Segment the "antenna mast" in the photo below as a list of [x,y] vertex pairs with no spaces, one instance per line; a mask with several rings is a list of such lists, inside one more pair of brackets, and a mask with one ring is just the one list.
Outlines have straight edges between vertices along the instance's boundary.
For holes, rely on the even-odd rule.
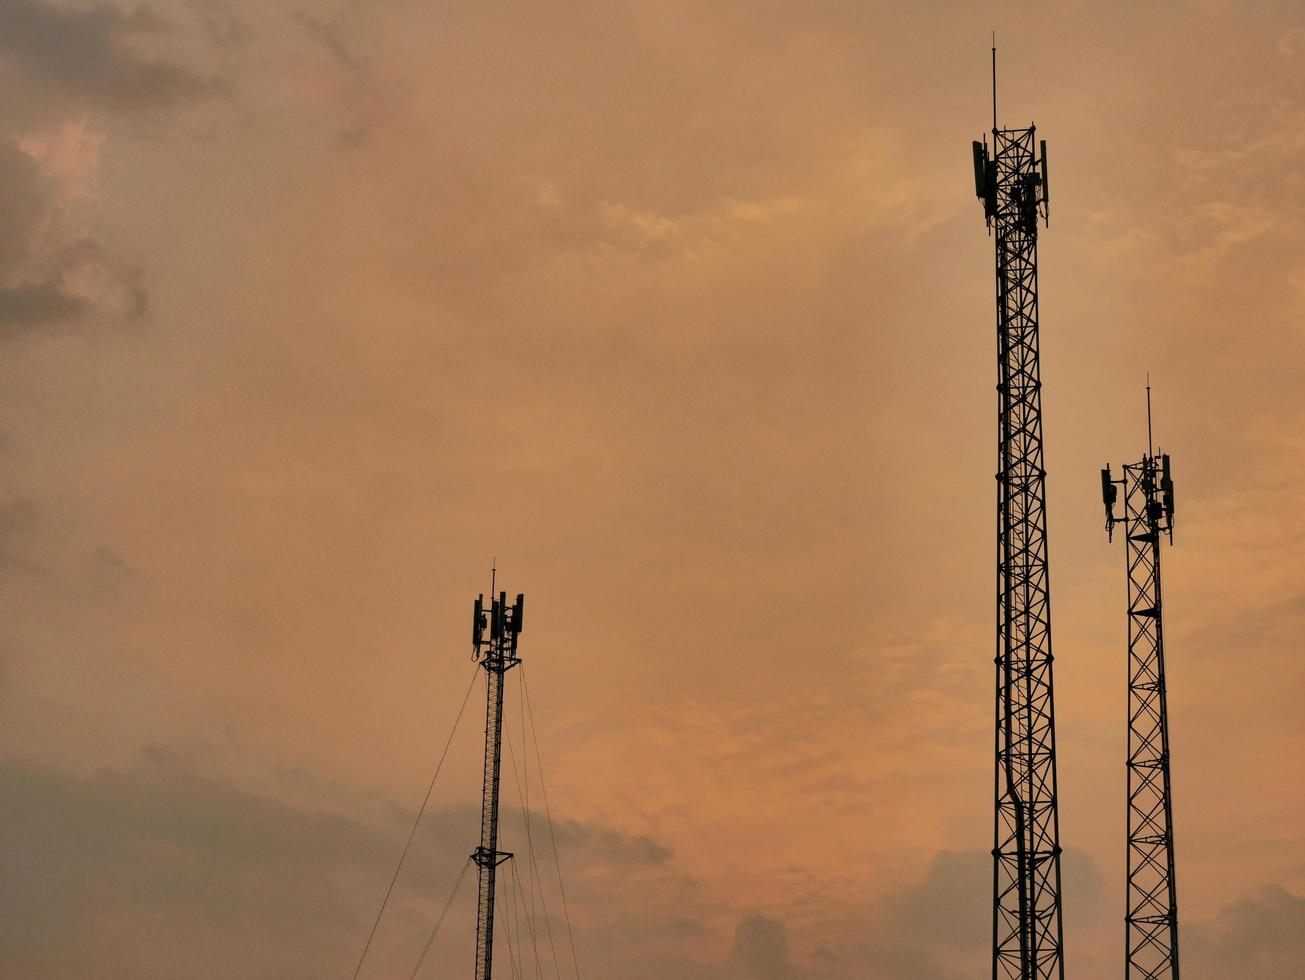
[[[1113,480],[1109,466],[1101,472],[1108,535],[1119,521],[1125,525],[1128,612],[1127,873],[1125,911],[1125,980],[1179,980],[1178,930],[1162,609],[1160,536],[1173,536],[1174,496],[1169,454],[1155,455],[1150,447],[1150,387],[1148,382],[1148,451],[1138,463],[1124,465],[1121,479]],[[1124,514],[1118,518],[1113,511],[1121,486],[1124,492]]]
[[1147,433],[1148,443],[1147,456],[1153,455],[1152,418],[1151,389],[1148,372],[1147,377],[1146,390],[1147,412]]
[[[523,622],[524,595],[518,594],[513,606],[508,607],[506,591],[494,596],[492,586],[490,609],[486,611],[483,593],[475,600],[473,615],[473,656],[479,659],[487,678],[485,746],[482,798],[482,819],[480,841],[471,857],[479,869],[475,980],[492,980],[495,893],[497,868],[513,854],[498,850],[500,769],[505,677],[507,671],[521,662],[517,655],[518,641]],[[485,630],[489,629],[489,640],[485,640]]]
[[993,120],[993,132],[996,133],[998,127],[997,118],[997,49],[995,39],[995,29],[992,34],[992,98]]
[[[1035,141],[1035,128],[1000,129],[994,119],[992,157],[985,142],[973,142],[976,190],[990,231],[995,225],[999,420],[997,544],[996,731],[993,927],[993,980],[1064,980],[1061,883],[1044,465],[1040,393],[1037,258],[1038,221],[1048,218],[1047,144]],[[994,118],[996,107],[994,38]]]

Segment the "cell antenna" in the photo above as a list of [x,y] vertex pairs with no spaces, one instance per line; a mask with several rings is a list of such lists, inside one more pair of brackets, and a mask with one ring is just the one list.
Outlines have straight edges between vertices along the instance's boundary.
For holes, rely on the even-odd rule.
[[995,31],[992,44],[993,146],[991,158],[981,144],[974,148],[976,182],[987,225],[995,231],[999,428],[996,612],[996,714],[993,927],[993,980],[1064,980],[1061,879],[1044,457],[1039,348],[1037,246],[1039,220],[1048,216],[1044,157],[1033,126],[1003,130],[997,122]]

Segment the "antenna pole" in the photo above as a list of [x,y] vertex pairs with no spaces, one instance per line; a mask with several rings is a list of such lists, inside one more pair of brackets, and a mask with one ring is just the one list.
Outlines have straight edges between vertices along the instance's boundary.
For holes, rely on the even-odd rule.
[[[491,602],[488,617],[482,612],[482,600],[477,599],[473,624],[473,647],[487,676],[485,742],[482,793],[482,816],[480,842],[470,857],[479,869],[475,980],[492,980],[496,878],[497,868],[513,854],[498,849],[500,772],[505,680],[506,672],[521,662],[517,654],[518,637],[521,631],[523,597],[518,595],[515,606],[507,606],[506,592],[495,595],[491,589]],[[481,656],[481,648],[485,643],[484,630],[489,627],[488,649]],[[496,586],[496,561],[491,580]]]
[[998,128],[997,115],[997,50],[995,40],[995,29],[992,34],[992,98],[993,120],[993,130],[995,134]]
[[986,218],[995,226],[999,425],[997,536],[994,885],[993,896],[993,980],[1064,980],[1061,881],[1049,583],[1037,292],[1037,239],[1039,211],[1047,204],[1035,130],[996,128],[996,45],[993,37],[994,148],[991,160],[976,146],[974,153]]
[[1146,389],[1147,412],[1148,452],[1148,456],[1154,456],[1152,432],[1152,414],[1151,389],[1148,371]]

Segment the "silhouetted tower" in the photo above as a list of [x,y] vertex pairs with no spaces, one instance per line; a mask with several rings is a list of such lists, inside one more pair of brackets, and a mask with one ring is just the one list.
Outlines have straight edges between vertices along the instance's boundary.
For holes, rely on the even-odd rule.
[[[1114,480],[1108,466],[1101,473],[1108,536],[1119,521],[1125,527],[1128,592],[1128,702],[1126,936],[1126,980],[1179,980],[1179,953],[1161,589],[1161,534],[1168,535],[1172,544],[1174,500],[1169,454],[1155,455],[1151,447],[1150,388],[1148,384],[1148,449],[1139,462],[1122,466],[1122,479]],[[1114,516],[1120,486],[1124,497],[1124,516]]]
[[[498,849],[499,792],[505,674],[520,662],[517,653],[519,635],[522,629],[524,597],[518,593],[514,606],[508,607],[506,593],[501,591],[496,599],[491,592],[491,608],[485,611],[483,594],[475,600],[473,624],[473,649],[487,675],[487,703],[480,843],[470,857],[479,868],[475,979],[492,980],[495,892],[497,867],[513,855]],[[488,644],[485,640],[486,628],[489,632]]]
[[989,229],[995,230],[998,358],[999,446],[997,537],[996,762],[993,922],[993,977],[999,980],[1063,979],[1060,861],[1043,442],[1041,417],[1037,288],[1037,221],[1048,218],[1047,144],[1035,142],[1035,128],[1000,129],[996,112],[996,52],[993,48],[993,145],[990,157],[986,141],[972,143],[976,186]]

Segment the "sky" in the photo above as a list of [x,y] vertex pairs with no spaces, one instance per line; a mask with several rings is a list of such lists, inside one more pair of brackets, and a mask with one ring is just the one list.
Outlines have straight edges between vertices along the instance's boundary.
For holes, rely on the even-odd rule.
[[[1305,12],[1283,2],[876,4],[872,2],[320,0],[4,0],[0,5],[0,546],[0,940],[6,975],[25,978],[311,978],[351,976],[446,739],[449,753],[360,977],[408,976],[478,835],[483,689],[468,646],[470,602],[490,584],[528,595],[521,668],[508,676],[503,839],[525,896],[536,877],[548,911],[501,902],[511,958],[547,946],[542,976],[645,980],[958,980],[990,969],[996,380],[992,248],[973,189],[969,143],[990,126],[989,33],[998,31],[1002,125],[1036,125],[1050,147],[1051,222],[1039,245],[1067,973],[1078,980],[1119,976],[1123,937],[1125,637],[1123,545],[1105,540],[1097,470],[1142,455],[1149,371],[1158,445],[1174,459],[1177,531],[1163,558],[1181,947],[1188,980],[1305,974],[1303,633],[1305,557]],[[471,879],[458,890],[419,976],[464,976],[475,956]]]

